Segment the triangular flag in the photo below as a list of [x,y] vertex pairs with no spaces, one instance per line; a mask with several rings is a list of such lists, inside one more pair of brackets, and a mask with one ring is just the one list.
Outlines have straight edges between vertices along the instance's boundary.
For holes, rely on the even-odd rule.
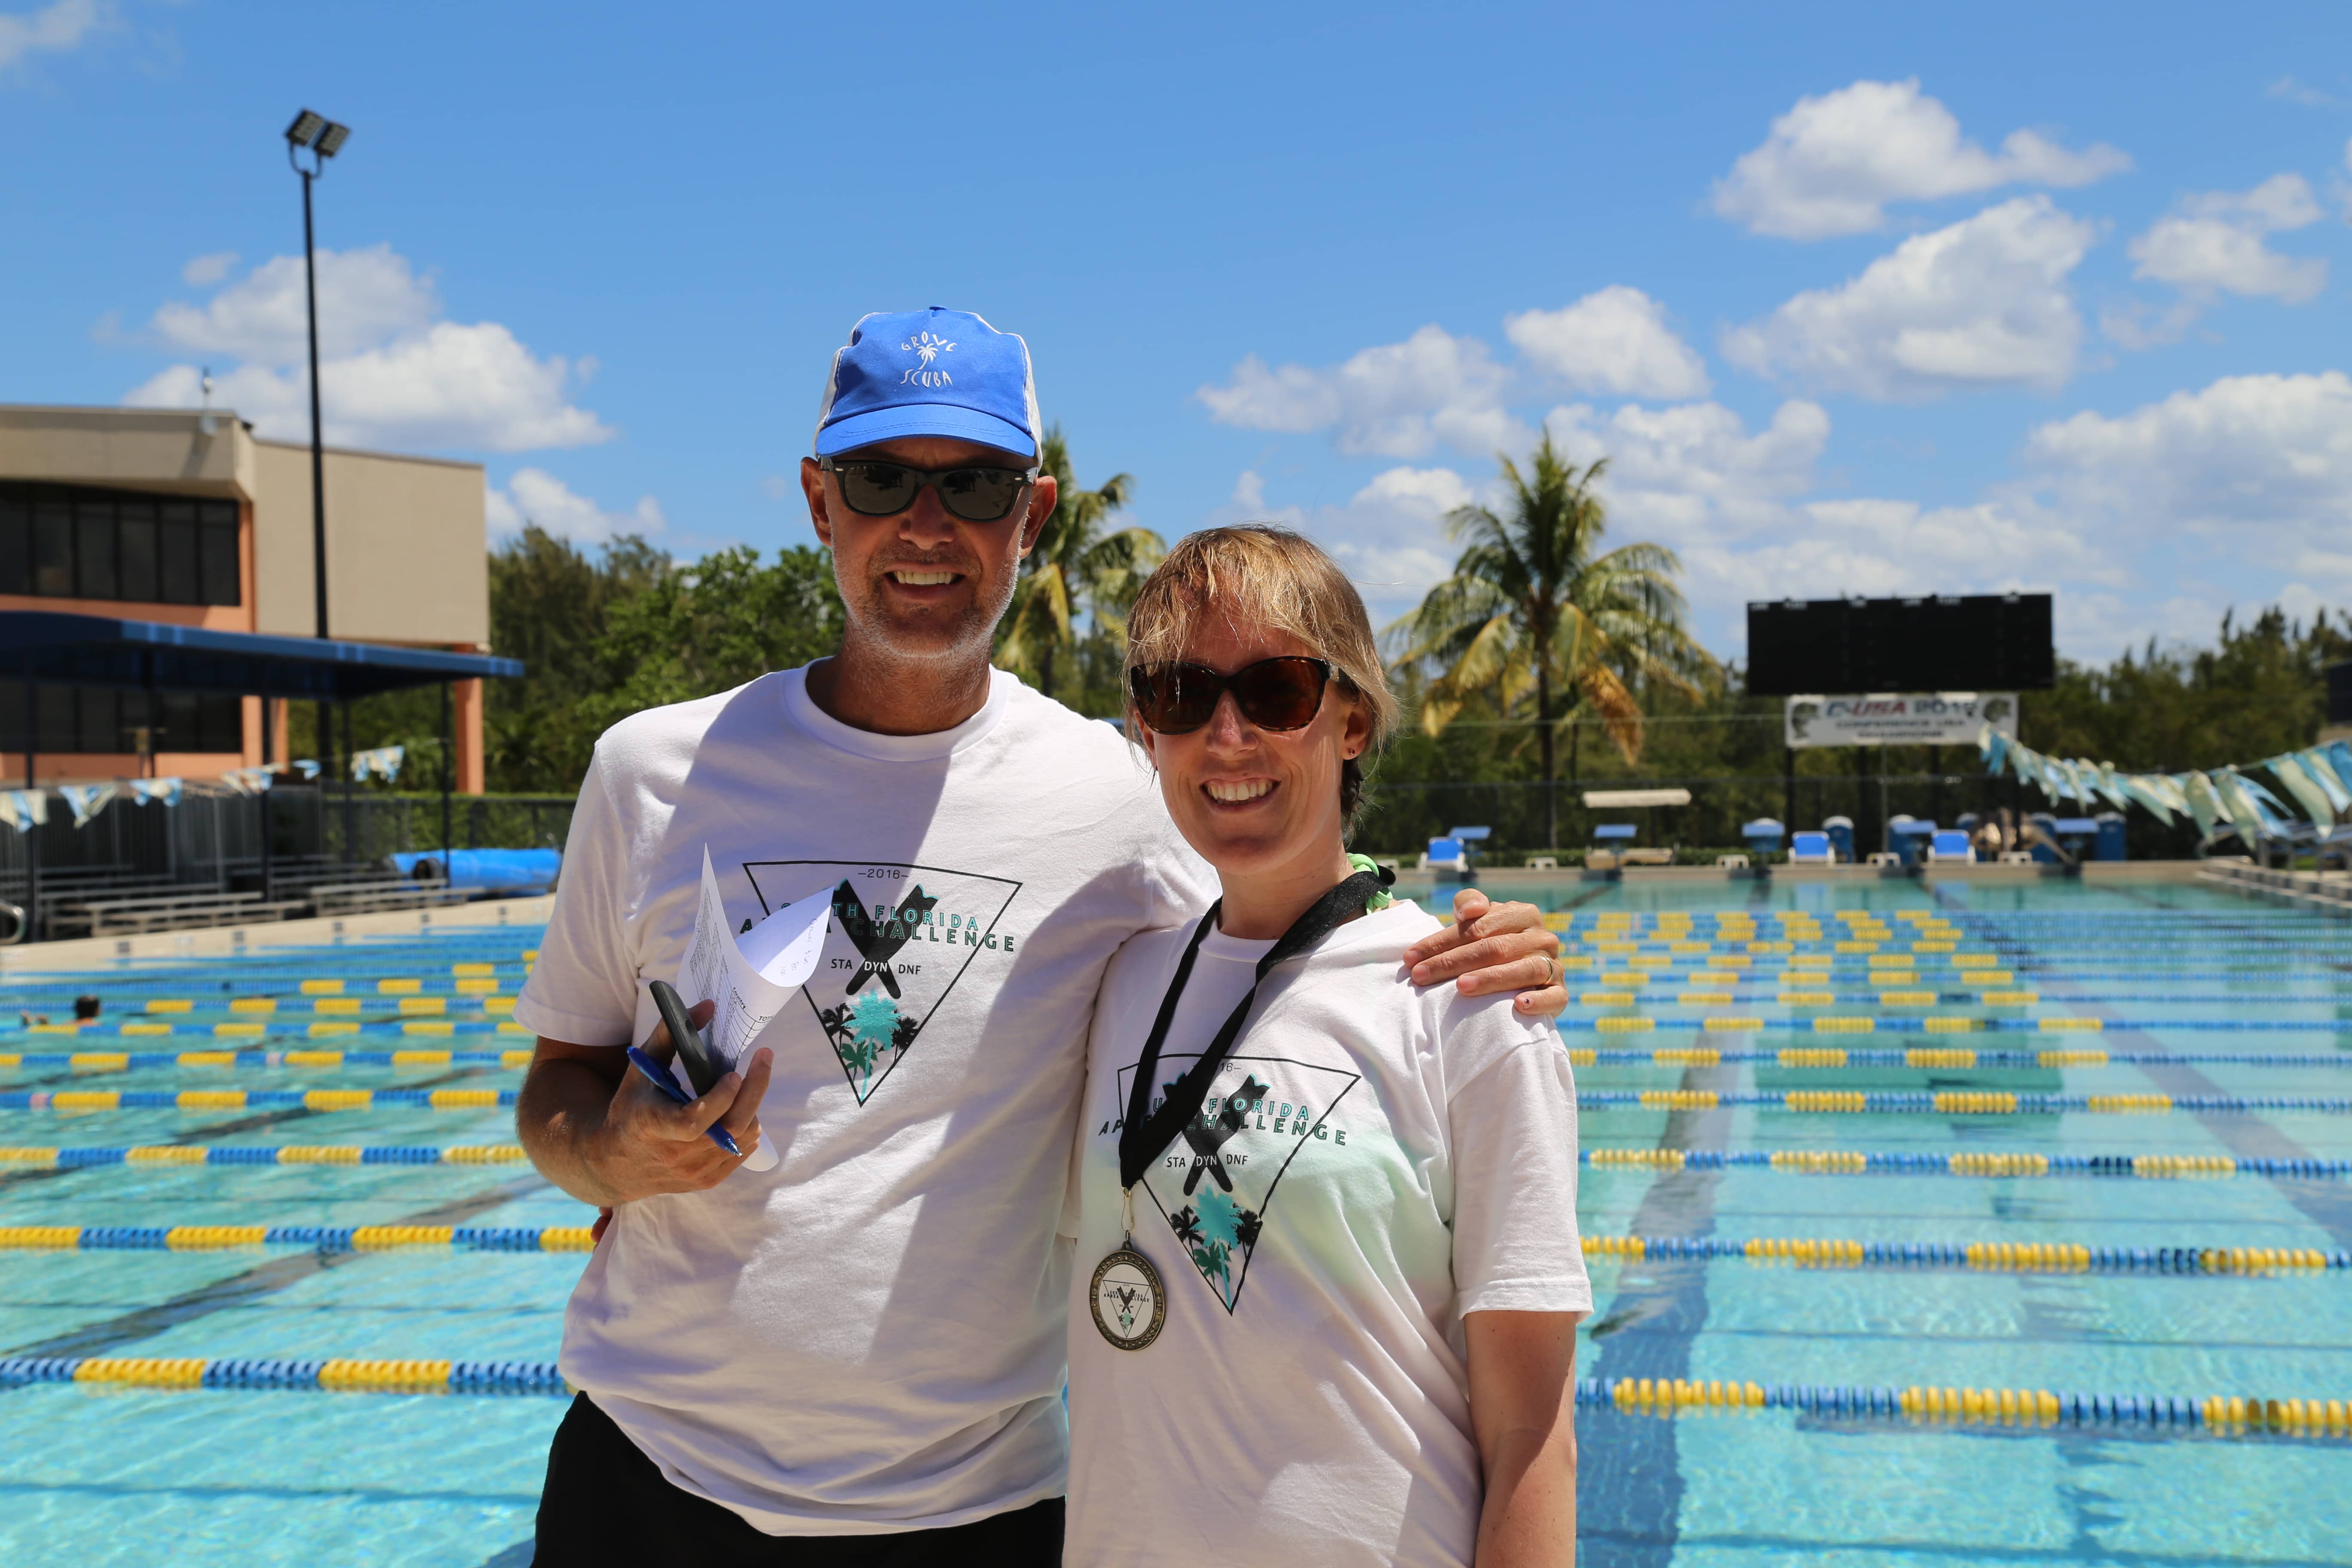
[[72,810],[75,826],[79,828],[88,825],[117,795],[117,787],[113,783],[81,785],[68,784],[59,786],[59,792]]

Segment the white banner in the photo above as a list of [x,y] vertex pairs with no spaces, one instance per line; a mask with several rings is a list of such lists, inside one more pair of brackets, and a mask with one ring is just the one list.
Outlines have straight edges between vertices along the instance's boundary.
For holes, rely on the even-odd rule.
[[1976,744],[1986,727],[2012,739],[2016,732],[2018,700],[2016,693],[1948,693],[1837,696],[1792,696],[1786,699],[1785,720],[1786,744],[1792,748],[1900,744],[1929,745]]

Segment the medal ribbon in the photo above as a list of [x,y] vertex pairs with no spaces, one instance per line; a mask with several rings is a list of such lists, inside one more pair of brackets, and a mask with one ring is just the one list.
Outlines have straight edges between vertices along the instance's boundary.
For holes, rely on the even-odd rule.
[[1118,1147],[1122,1188],[1129,1190],[1153,1161],[1178,1137],[1187,1121],[1198,1114],[1215,1076],[1229,1057],[1245,1024],[1259,985],[1275,966],[1304,952],[1363,908],[1388,880],[1386,874],[1366,871],[1353,874],[1320,897],[1256,963],[1254,982],[1205,1051],[1171,1088],[1157,1111],[1150,1110],[1150,1098],[1164,1041],[1204,936],[1215,925],[1223,904],[1221,900],[1202,918],[1185,949],[1148,1037],[1130,1090]]

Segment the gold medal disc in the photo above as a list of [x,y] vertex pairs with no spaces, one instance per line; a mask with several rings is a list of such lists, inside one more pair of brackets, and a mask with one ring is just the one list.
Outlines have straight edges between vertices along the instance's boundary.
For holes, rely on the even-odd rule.
[[1165,1322],[1166,1293],[1162,1280],[1154,1265],[1129,1244],[1105,1257],[1093,1274],[1090,1293],[1092,1313],[1098,1331],[1113,1347],[1125,1351],[1140,1351],[1153,1342]]

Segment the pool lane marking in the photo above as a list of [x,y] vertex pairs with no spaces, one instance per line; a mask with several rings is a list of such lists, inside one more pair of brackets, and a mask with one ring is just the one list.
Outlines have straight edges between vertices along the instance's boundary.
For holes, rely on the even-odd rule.
[[[206,1126],[164,1141],[158,1147],[184,1147],[210,1142],[221,1137],[279,1126],[316,1116],[342,1114],[303,1106],[268,1110]],[[21,1170],[0,1170],[0,1194],[19,1184],[57,1178],[86,1167],[60,1163]],[[471,1075],[456,1071],[438,1078],[425,1079],[413,1087],[426,1089],[440,1087]]]
[[[152,1337],[214,1312],[248,1306],[325,1270],[385,1255],[378,1252],[326,1253],[315,1250],[281,1257],[151,1306],[24,1346],[0,1351],[0,1357],[94,1357]],[[534,1173],[392,1222],[400,1225],[440,1225],[459,1223],[487,1210],[545,1191],[549,1184]]]
[[[1579,1470],[1579,1517],[1585,1563],[1594,1568],[1668,1568],[1675,1554],[1684,1483],[1673,1422],[1643,1423],[1617,1442],[1587,1449]],[[1662,1260],[1644,1265],[1647,1282],[1629,1286],[1623,1274],[1591,1344],[1593,1358],[1612,1378],[1688,1379],[1692,1347],[1709,1316],[1705,1261]],[[1655,1174],[1633,1216],[1633,1228],[1641,1234],[1679,1228],[1694,1236],[1712,1235],[1721,1168],[1685,1166]],[[1670,1110],[1657,1147],[1678,1149],[1727,1139],[1734,1110],[1719,1106]],[[1737,1084],[1739,1069],[1717,1065],[1686,1067],[1680,1086],[1686,1090],[1724,1090]]]
[[[2314,1152],[2257,1114],[2225,1115],[2192,1110],[2188,1112],[2221,1145],[2239,1158],[2313,1159]],[[2159,1089],[2180,1100],[2201,1094],[2221,1095],[2221,1086],[2193,1065],[2150,1063],[2146,1057],[2169,1055],[2164,1043],[2144,1030],[2111,1020],[2109,1010],[2100,1005],[2086,1003],[2091,1016],[2103,1019],[2102,1036],[2126,1036],[2144,1042],[2145,1048],[2131,1066]],[[2319,1184],[2283,1177],[2266,1177],[2284,1198],[2330,1236],[2338,1247],[2352,1247],[2352,1193],[2338,1184]],[[2078,984],[2055,974],[2043,984],[2079,992]],[[1933,886],[1930,891],[1940,904],[1949,897],[1944,889]],[[2031,950],[2021,939],[2014,939],[2021,949]]]

